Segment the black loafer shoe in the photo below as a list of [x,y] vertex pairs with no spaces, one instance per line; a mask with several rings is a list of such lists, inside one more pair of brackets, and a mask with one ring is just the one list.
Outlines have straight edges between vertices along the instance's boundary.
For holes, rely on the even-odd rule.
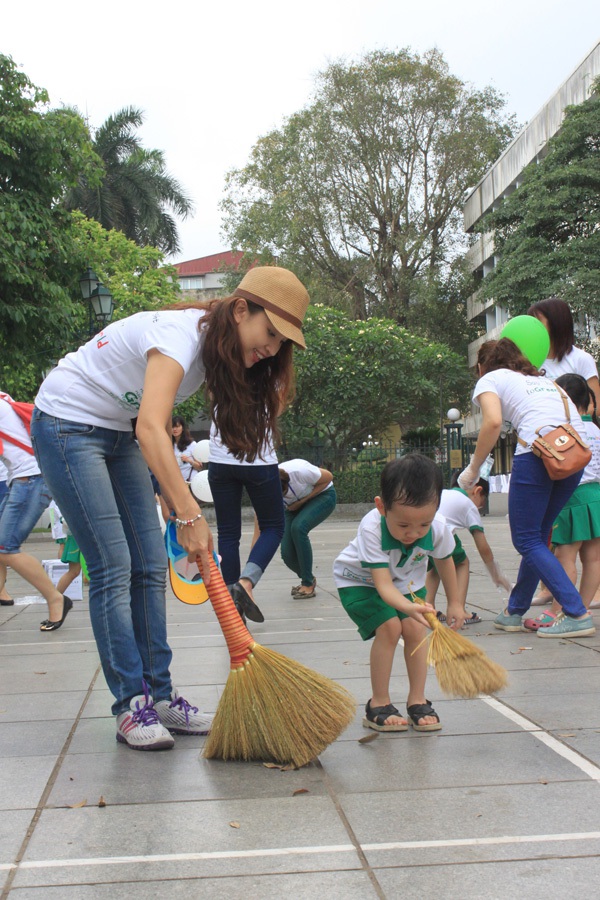
[[239,582],[227,586],[229,592],[233,600],[236,607],[242,618],[246,617],[252,621],[259,623],[264,622],[264,616],[258,607],[247,592]]

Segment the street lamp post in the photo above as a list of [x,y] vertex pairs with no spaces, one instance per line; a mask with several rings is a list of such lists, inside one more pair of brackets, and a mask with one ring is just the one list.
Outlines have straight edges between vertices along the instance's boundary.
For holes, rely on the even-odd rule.
[[111,293],[100,281],[89,266],[79,279],[80,288],[83,299],[88,303],[89,317],[89,337],[91,338],[111,321],[114,309],[114,302]]
[[463,423],[457,422],[461,417],[460,411],[455,408],[451,408],[445,413],[450,422],[446,424],[445,423],[449,480],[449,484],[451,484],[453,474],[455,470],[461,470],[463,466],[462,433]]

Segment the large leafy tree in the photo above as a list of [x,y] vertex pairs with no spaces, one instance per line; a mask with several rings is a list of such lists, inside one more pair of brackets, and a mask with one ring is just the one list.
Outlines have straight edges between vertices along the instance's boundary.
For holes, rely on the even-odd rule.
[[87,217],[97,220],[106,228],[119,230],[140,246],[154,245],[166,254],[173,254],[180,248],[176,218],[186,218],[192,210],[192,203],[179,183],[167,170],[163,151],[144,149],[137,131],[143,123],[143,111],[129,106],[109,117],[93,134],[93,147],[105,166],[101,182],[90,182],[84,175],[68,193],[66,203],[68,208],[81,210]]
[[549,141],[547,154],[541,161],[531,163],[524,171],[521,185],[492,213],[483,220],[480,230],[493,231],[498,263],[492,273],[483,280],[482,293],[508,307],[513,314],[523,313],[531,303],[556,294],[569,303],[574,311],[600,317],[600,92],[598,82],[594,93],[583,104],[567,107],[560,131]]
[[446,346],[412,334],[391,320],[373,317],[366,321],[349,320],[344,312],[319,305],[310,305],[303,328],[308,349],[295,354],[297,393],[295,401],[282,420],[282,432],[288,448],[310,442],[315,431],[327,444],[338,465],[345,451],[368,433],[381,434],[391,425],[418,426],[438,424],[440,406],[459,404],[466,399],[471,378],[464,360]]
[[451,74],[441,54],[435,49],[420,57],[404,49],[398,52],[374,51],[351,63],[334,62],[318,78],[313,102],[256,143],[246,166],[229,174],[224,202],[224,230],[233,245],[247,252],[249,259],[267,259],[275,252],[306,281],[315,299],[347,309],[355,319],[382,314],[404,325],[420,279],[427,278],[455,256],[462,243],[461,212],[465,189],[474,184],[511,138],[515,122],[503,113],[504,101],[494,89],[475,90]]
[[24,387],[32,381],[34,373],[69,329],[71,319],[76,313],[77,249],[71,215],[60,202],[66,191],[84,176],[92,185],[101,170],[82,119],[68,110],[49,110],[47,92],[33,85],[8,56],[0,55],[0,331],[2,350],[0,375],[3,379],[14,369],[22,374]]

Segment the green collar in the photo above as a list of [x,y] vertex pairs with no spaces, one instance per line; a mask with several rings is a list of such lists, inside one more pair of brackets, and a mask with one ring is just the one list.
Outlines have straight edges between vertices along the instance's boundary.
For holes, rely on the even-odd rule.
[[382,538],[381,543],[382,549],[387,551],[395,549],[401,550],[402,556],[408,556],[416,544],[420,547],[426,550],[433,550],[433,540],[431,528],[426,535],[409,545],[405,545],[400,541],[396,539],[390,534],[385,517],[381,515],[381,526]]
[[468,496],[467,491],[466,491],[457,485],[450,489],[456,491],[457,491],[461,493],[466,496]]
[[581,415],[582,422],[583,421],[592,421],[592,416],[590,415]]

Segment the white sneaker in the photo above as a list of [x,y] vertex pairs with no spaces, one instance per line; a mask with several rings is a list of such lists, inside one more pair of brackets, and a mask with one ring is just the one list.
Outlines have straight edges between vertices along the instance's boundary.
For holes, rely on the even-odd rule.
[[117,727],[116,740],[138,750],[152,750],[171,749],[174,745],[174,739],[166,728],[161,724],[146,684],[144,682],[144,694],[133,697],[130,702],[130,710],[117,715]]
[[177,690],[173,690],[170,700],[157,701],[154,708],[162,725],[172,733],[188,735],[205,735],[209,733],[214,718],[211,714],[200,713],[197,707],[193,706],[180,695]]

